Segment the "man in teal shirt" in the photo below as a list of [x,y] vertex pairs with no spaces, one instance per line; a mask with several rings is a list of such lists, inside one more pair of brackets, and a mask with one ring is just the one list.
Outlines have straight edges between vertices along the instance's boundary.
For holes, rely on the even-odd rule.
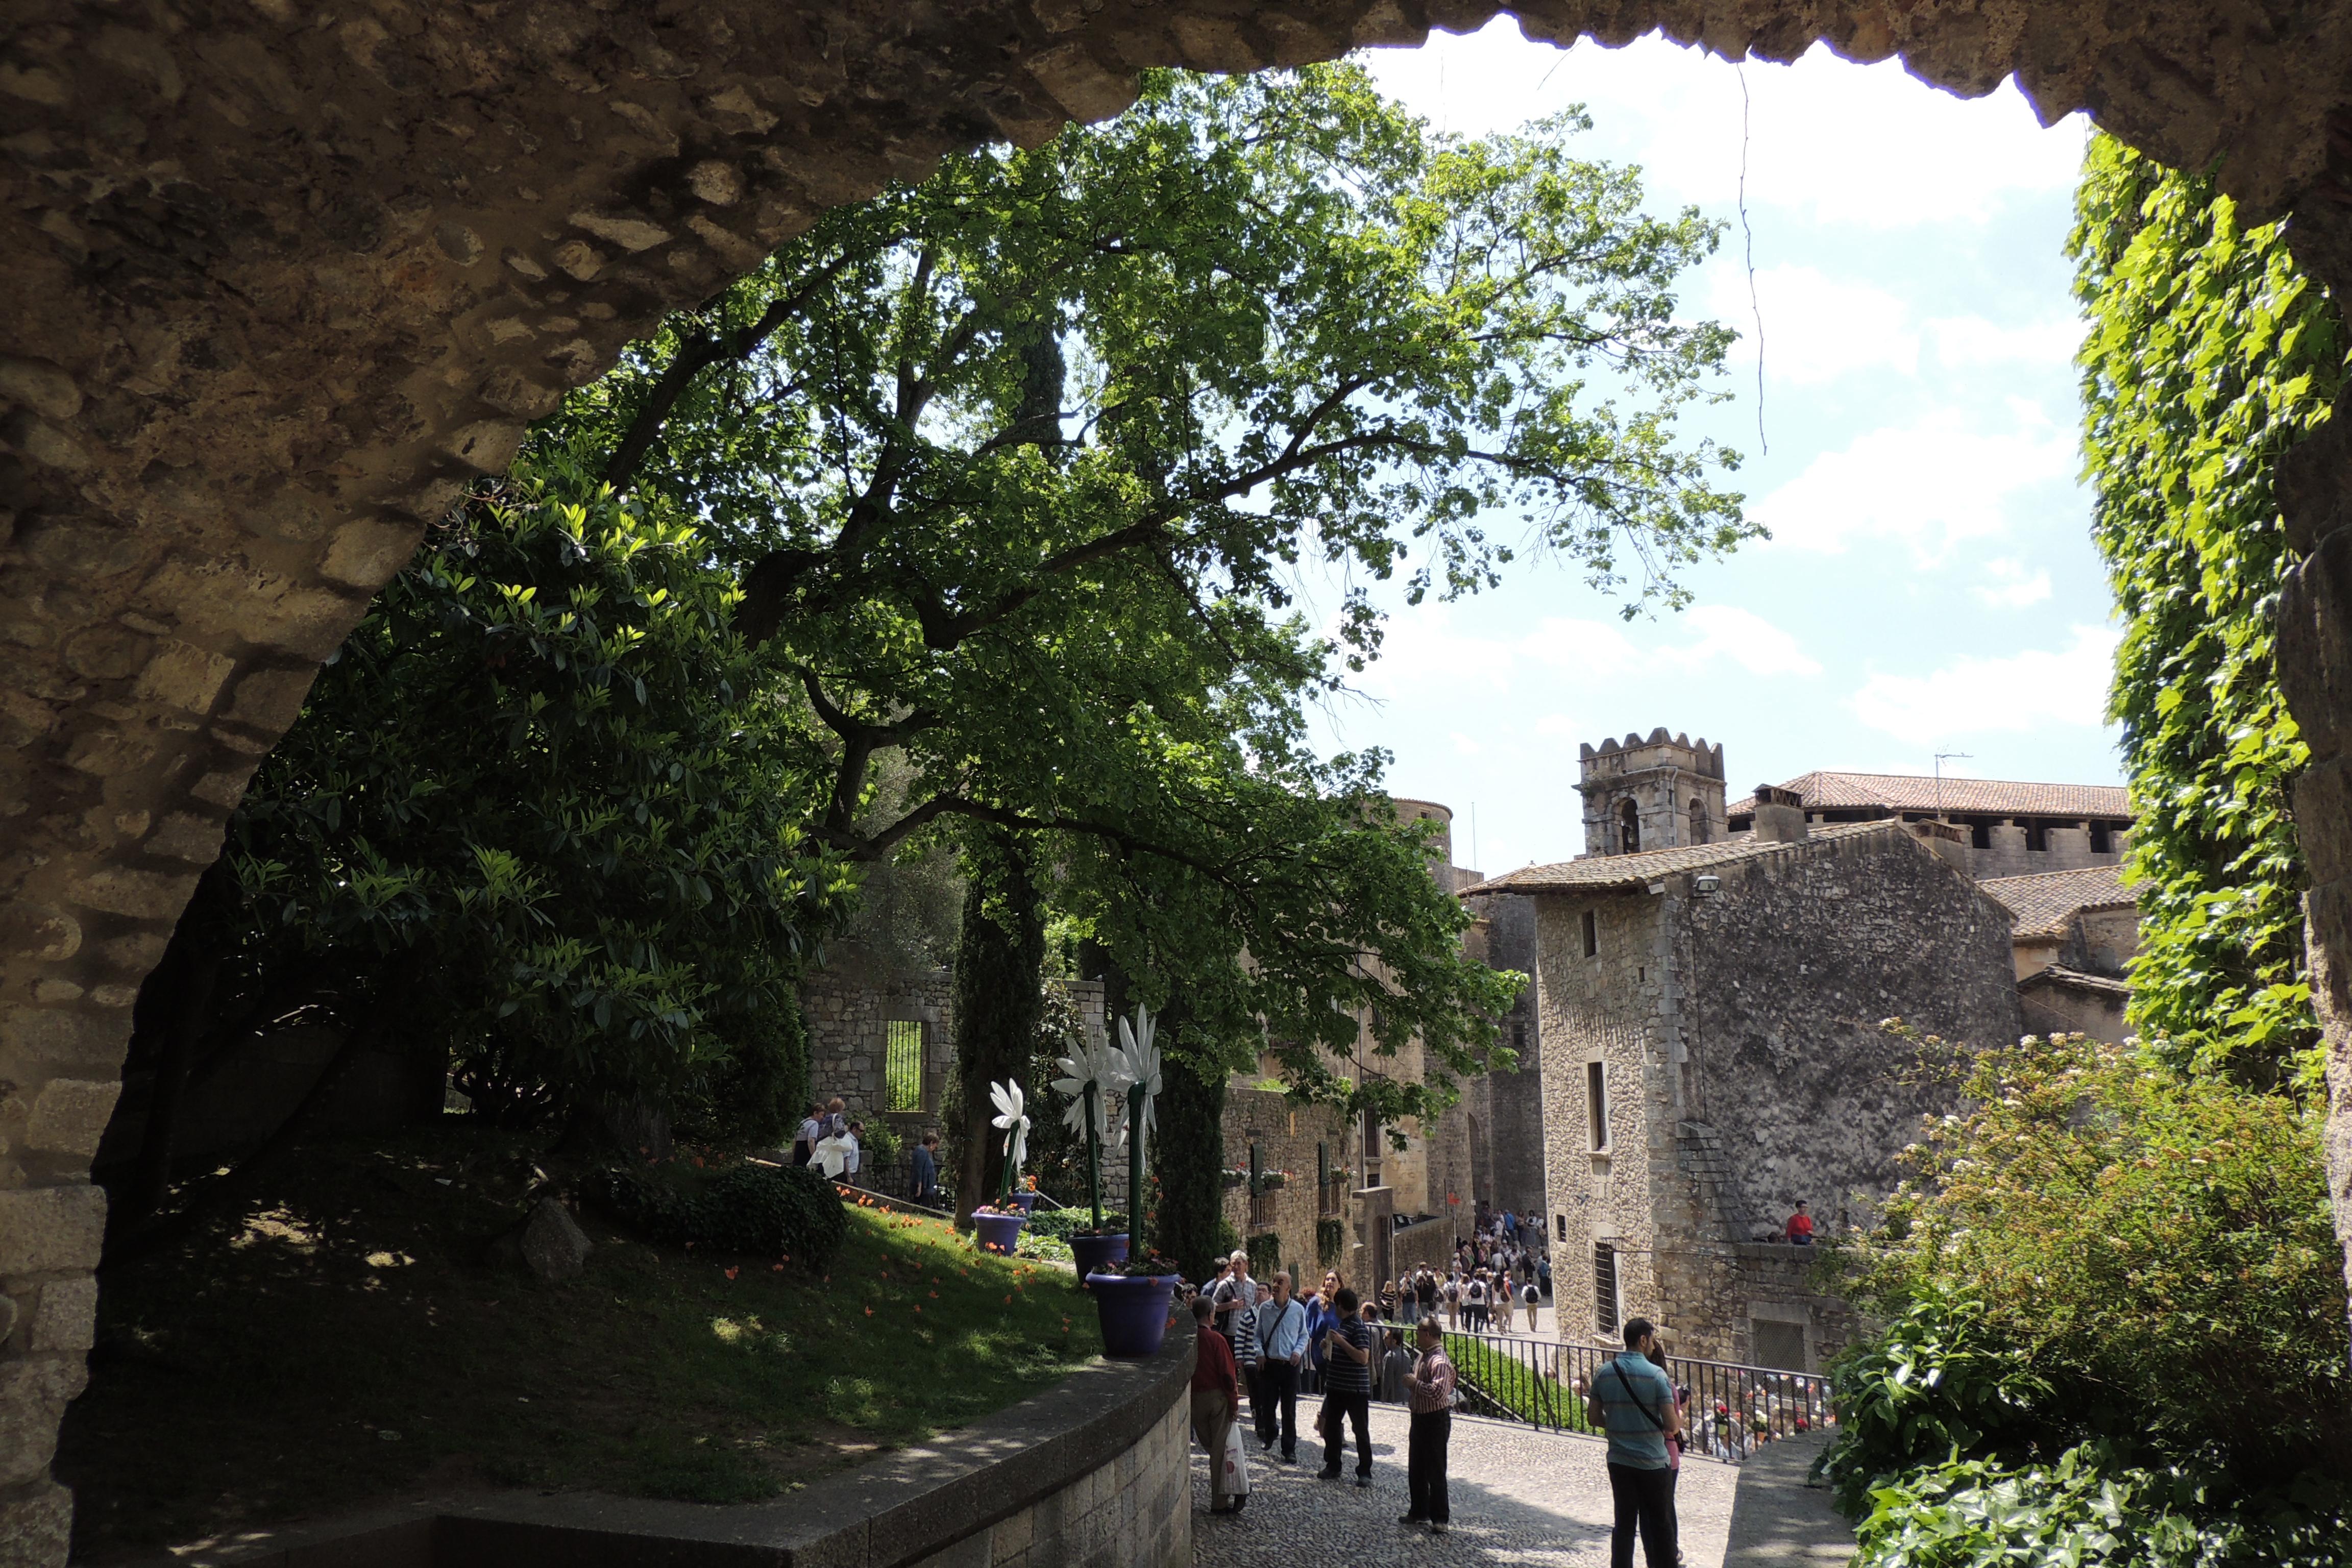
[[1672,1492],[1673,1473],[1665,1439],[1680,1429],[1680,1416],[1671,1379],[1647,1358],[1654,1342],[1654,1325],[1637,1316],[1622,1325],[1626,1352],[1600,1369],[1592,1382],[1591,1401],[1609,1436],[1607,1465],[1614,1504],[1611,1568],[1632,1568],[1634,1533],[1638,1525],[1647,1568],[1675,1568],[1677,1557]]

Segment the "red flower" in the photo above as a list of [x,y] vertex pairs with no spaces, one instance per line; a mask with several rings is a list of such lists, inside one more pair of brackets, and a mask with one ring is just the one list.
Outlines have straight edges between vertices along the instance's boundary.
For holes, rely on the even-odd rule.
[[724,1270],[725,1277],[731,1281],[737,1279],[739,1272],[739,1266],[730,1266]]

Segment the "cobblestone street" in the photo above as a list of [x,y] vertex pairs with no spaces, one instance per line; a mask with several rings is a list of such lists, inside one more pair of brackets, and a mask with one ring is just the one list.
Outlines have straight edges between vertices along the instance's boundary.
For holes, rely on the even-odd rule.
[[[1404,1462],[1407,1415],[1400,1407],[1375,1405],[1370,1414],[1375,1461],[1372,1489],[1361,1491],[1352,1484],[1353,1451],[1349,1449],[1348,1479],[1328,1483],[1315,1479],[1322,1450],[1312,1438],[1303,1441],[1296,1466],[1271,1461],[1249,1436],[1253,1494],[1238,1519],[1208,1518],[1208,1462],[1192,1446],[1195,1568],[1265,1568],[1268,1563],[1306,1561],[1343,1563],[1349,1568],[1393,1563],[1432,1568],[1506,1563],[1540,1568],[1600,1568],[1607,1563],[1612,1508],[1600,1439],[1545,1433],[1483,1419],[1456,1417],[1450,1451],[1451,1533],[1441,1539],[1395,1522],[1407,1505]],[[1739,1472],[1736,1467],[1693,1458],[1683,1468],[1677,1498],[1686,1568],[1720,1568]],[[1301,1398],[1302,1426],[1311,1418],[1312,1398]]]

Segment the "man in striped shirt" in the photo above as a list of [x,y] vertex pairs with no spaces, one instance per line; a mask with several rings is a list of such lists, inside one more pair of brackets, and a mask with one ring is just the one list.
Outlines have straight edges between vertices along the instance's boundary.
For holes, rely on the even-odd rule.
[[1409,1511],[1399,1519],[1402,1525],[1426,1523],[1433,1534],[1445,1534],[1451,1520],[1447,1487],[1447,1452],[1456,1379],[1455,1369],[1444,1352],[1443,1330],[1433,1317],[1423,1317],[1417,1325],[1420,1357],[1405,1384],[1411,1413],[1408,1454]]
[[1360,1300],[1352,1289],[1341,1287],[1333,1300],[1334,1314],[1323,1338],[1325,1400],[1320,1422],[1326,1444],[1321,1479],[1337,1479],[1341,1476],[1346,1426],[1352,1424],[1359,1458],[1355,1484],[1368,1488],[1373,1461],[1369,1426],[1372,1331],[1359,1314]]

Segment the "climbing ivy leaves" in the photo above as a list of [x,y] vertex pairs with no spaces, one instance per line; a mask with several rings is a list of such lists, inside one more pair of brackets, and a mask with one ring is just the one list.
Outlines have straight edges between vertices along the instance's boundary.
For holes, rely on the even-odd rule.
[[2143,1033],[2166,1039],[2182,1064],[2263,1084],[2315,1071],[2315,1035],[2302,947],[2302,863],[2289,812],[2292,782],[2308,756],[2273,679],[2273,626],[2280,579],[2290,562],[2272,480],[2280,456],[2326,417],[2343,378],[2347,350],[2331,301],[2294,267],[2279,226],[2248,226],[2210,179],[2170,171],[2102,136],[2089,151],[2070,248],[2090,329],[2082,354],[2087,473],[2096,490],[2095,531],[2126,626],[2109,709],[2123,726],[2136,822],[2130,864],[2144,912],[2131,1019]]

